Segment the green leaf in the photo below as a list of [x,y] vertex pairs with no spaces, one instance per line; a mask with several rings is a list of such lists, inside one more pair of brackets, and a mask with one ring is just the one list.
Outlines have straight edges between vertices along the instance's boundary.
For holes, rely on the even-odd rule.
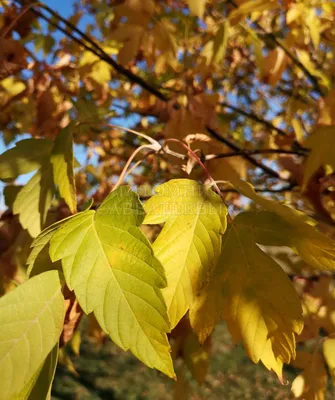
[[[49,244],[50,240],[53,235],[61,225],[73,217],[72,215],[60,221],[58,221],[44,229],[34,240],[31,245],[32,250],[27,260],[28,269],[27,273],[29,277],[32,272],[33,267],[35,267],[35,263],[40,254],[45,248]],[[78,213],[77,216],[80,214],[82,213]],[[43,258],[45,257],[43,254]],[[34,275],[36,274],[34,271]]]
[[156,194],[145,205],[146,217],[143,223],[148,224],[166,223],[153,245],[154,252],[164,267],[168,283],[167,288],[163,289],[163,295],[167,306],[172,328],[176,326],[179,321],[188,310],[194,300],[197,293],[209,278],[216,264],[221,252],[221,236],[226,228],[226,219],[227,211],[226,207],[218,195],[211,190],[193,180],[183,179],[176,179],[168,182],[156,188]]
[[26,139],[17,143],[15,147],[7,151],[0,155],[0,178],[5,180],[9,179],[14,180],[20,175],[29,173],[41,167],[48,157],[51,151],[52,143],[49,139]]
[[335,128],[332,124],[331,126],[321,126],[317,127],[310,137],[306,141],[305,145],[312,149],[306,161],[304,173],[304,179],[303,188],[305,188],[309,180],[318,169],[320,166],[329,165],[335,170]]
[[1,400],[11,399],[19,394],[31,380],[40,368],[47,356],[58,341],[62,330],[65,313],[64,300],[57,271],[48,271],[29,280],[1,298],[0,303],[0,365],[1,387]]
[[271,212],[264,211],[260,212],[247,212],[239,214],[239,225],[245,224],[245,228],[254,238],[257,243],[270,246],[288,246],[295,250],[305,262],[314,268],[321,270],[335,270],[335,242],[326,236],[319,232],[313,227],[305,223],[297,224],[291,224],[287,221],[276,214]]
[[10,400],[50,400],[52,381],[53,383],[54,376],[56,369],[58,358],[59,345],[57,343],[48,355],[45,361],[41,366],[37,372],[20,393]]
[[205,6],[206,0],[187,0],[188,5],[190,10],[192,14],[202,19],[205,10]]
[[19,220],[24,229],[27,229],[29,233],[32,237],[36,237],[41,231],[45,222],[48,210],[51,204],[54,193],[54,185],[52,173],[52,169],[50,163],[46,163],[42,168],[38,170],[34,176],[30,179],[26,185],[21,188],[13,204],[13,214],[19,214]]
[[50,254],[52,261],[62,260],[63,270],[68,287],[74,291],[81,306],[87,314],[93,311],[101,327],[110,334],[112,340],[125,350],[130,349],[134,355],[150,367],[156,368],[171,377],[174,376],[171,358],[169,353],[170,349],[166,334],[170,330],[164,300],[159,289],[166,285],[163,268],[155,257],[150,244],[139,228],[144,218],[144,211],[137,195],[130,191],[129,187],[120,187],[109,195],[96,211],[90,210],[75,216],[62,225],[51,238],[50,247]]
[[209,335],[220,318],[224,318],[236,343],[241,340],[248,355],[255,364],[261,360],[266,367],[275,371],[281,380],[283,362],[288,363],[295,357],[295,334],[299,334],[303,327],[302,310],[298,296],[289,279],[280,266],[257,246],[253,238],[245,228],[245,226],[240,224],[238,216],[227,230],[223,239],[222,252],[220,260],[210,282],[197,298],[196,304],[190,311],[190,320],[192,326],[198,334],[201,342]]
[[60,132],[56,138],[51,156],[51,162],[53,169],[54,180],[56,185],[58,185],[60,194],[69,207],[72,213],[75,213],[77,209],[76,198],[76,192],[74,176],[74,166],[73,145],[73,141],[71,127],[67,127]]

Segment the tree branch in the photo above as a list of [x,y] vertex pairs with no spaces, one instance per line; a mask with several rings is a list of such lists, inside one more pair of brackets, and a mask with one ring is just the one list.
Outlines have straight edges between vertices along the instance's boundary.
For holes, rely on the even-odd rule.
[[244,151],[238,146],[226,138],[220,135],[213,129],[207,126],[206,128],[209,133],[219,141],[223,143],[235,152],[239,152],[241,156],[247,160],[253,165],[261,169],[269,175],[277,179],[282,180],[289,180],[280,176],[277,172],[258,161]]
[[[255,26],[265,34],[267,38],[269,38],[276,46],[280,47],[291,60],[305,75],[309,79],[317,93],[322,96],[324,95],[322,88],[321,88],[317,79],[314,75],[310,73],[306,67],[276,38],[276,36],[272,33],[267,32],[258,22],[251,23]],[[228,0],[226,1],[234,7],[234,8],[238,9],[238,6],[234,0]],[[266,43],[261,36],[262,41],[266,46]]]
[[224,158],[228,158],[238,156],[250,155],[267,154],[287,154],[301,156],[305,156],[305,152],[298,150],[294,150],[272,149],[265,149],[249,150],[245,149],[245,150],[242,149],[241,151],[237,151],[233,152],[216,154],[208,155],[205,156],[205,160],[208,161],[213,159]]
[[[148,83],[140,77],[119,64],[111,57],[96,43],[80,30],[57,13],[42,3],[39,6],[44,8],[56,18],[63,23],[69,28],[81,36],[81,40],[54,22],[40,11],[36,10],[35,8],[31,8],[32,12],[62,32],[67,36],[87,50],[91,52],[111,66],[118,72],[132,82],[137,84],[147,91],[164,101],[168,101],[168,98],[156,88]],[[24,0],[13,0],[23,5]],[[92,46],[88,46],[83,40],[84,39]]]
[[[296,183],[291,183],[291,184],[281,188],[276,189],[264,188],[254,188],[255,191],[258,192],[275,193],[292,192],[295,187],[298,186]],[[222,193],[239,193],[237,190],[233,189],[220,189]]]
[[[79,39],[71,33],[54,22],[48,17],[41,12],[32,7],[31,10],[36,15],[43,19],[80,45],[84,47],[87,50],[91,52],[114,68],[118,72],[127,78],[132,82],[137,84],[145,90],[152,94],[164,102],[168,102],[169,98],[161,92],[158,88],[154,87],[138,76],[119,64],[112,58],[95,42],[75,26],[62,17],[57,13],[40,2],[40,6],[50,13],[69,28],[82,37]],[[274,178],[282,180],[288,180],[283,178],[275,171],[258,161],[248,154],[243,151],[240,147],[220,135],[213,129],[208,126],[206,126],[207,131],[214,137],[221,142],[227,145],[228,147],[236,152],[240,152],[242,157],[249,161],[253,165],[261,169],[266,173]],[[13,0],[23,5],[24,5],[24,0]],[[85,39],[90,45],[89,47],[84,41]]]
[[224,107],[228,108],[244,116],[249,119],[254,121],[260,123],[270,129],[276,131],[279,135],[283,136],[287,136],[288,134],[283,130],[274,126],[270,122],[263,119],[252,113],[249,113],[239,108],[229,104],[225,102],[221,102],[220,105]]

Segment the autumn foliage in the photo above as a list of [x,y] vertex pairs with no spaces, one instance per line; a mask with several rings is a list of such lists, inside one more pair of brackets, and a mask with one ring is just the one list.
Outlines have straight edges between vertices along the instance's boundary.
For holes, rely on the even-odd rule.
[[80,324],[85,318],[88,335],[102,343],[109,336],[122,350],[129,350],[148,367],[155,368],[182,385],[183,378],[174,367],[178,358],[202,385],[210,361],[211,335],[216,325],[223,319],[236,343],[241,343],[252,362],[260,362],[284,384],[286,364],[300,370],[292,383],[292,395],[297,398],[322,400],[329,380],[335,382],[335,38],[335,2],[318,0],[164,0],[75,0],[66,17],[40,2],[0,0],[0,128],[4,145],[0,160],[0,175],[4,196],[0,224],[0,399],[48,399],[57,363],[64,361],[68,345],[79,355]]

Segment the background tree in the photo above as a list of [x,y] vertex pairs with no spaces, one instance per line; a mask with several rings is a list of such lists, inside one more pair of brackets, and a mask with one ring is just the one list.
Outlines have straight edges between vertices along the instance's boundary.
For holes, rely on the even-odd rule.
[[[182,358],[198,382],[204,381],[211,331],[223,317],[235,341],[242,342],[249,357],[256,363],[260,361],[283,381],[282,366],[291,363],[302,370],[291,386],[294,396],[309,399],[323,399],[328,377],[334,379],[335,357],[335,296],[333,274],[335,267],[334,225],[335,109],[335,3],[320,0],[272,1],[167,0],[74,1],[70,18],[37,1],[0,1],[0,126],[6,148],[0,158],[0,170],[6,209],[1,215],[0,312],[0,368],[6,399],[48,395],[60,347],[71,341],[83,314],[87,314],[98,338],[106,332],[122,349],[129,350],[147,365],[175,378],[166,333],[172,346],[172,358]],[[286,248],[278,254],[277,245]],[[303,344],[296,353],[296,342]],[[34,348],[34,357],[28,354]]]

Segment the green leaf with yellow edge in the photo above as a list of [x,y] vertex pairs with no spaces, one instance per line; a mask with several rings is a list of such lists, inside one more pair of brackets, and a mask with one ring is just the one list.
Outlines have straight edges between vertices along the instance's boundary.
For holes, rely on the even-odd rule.
[[332,379],[334,386],[335,384],[335,339],[334,337],[330,337],[326,339],[325,339],[323,343],[322,350],[323,348],[323,354],[329,370],[330,375]]
[[18,142],[14,148],[8,150],[0,155],[0,179],[8,180],[9,179],[14,180],[20,175],[29,173],[41,167],[47,159],[52,149],[52,142],[47,139],[25,139]]
[[51,204],[55,189],[52,172],[52,168],[50,163],[47,163],[41,167],[28,182],[26,185],[21,188],[13,204],[13,214],[19,214],[19,220],[24,229],[27,229],[29,233],[32,237],[36,237],[41,231],[45,222],[48,210]]
[[77,209],[76,196],[76,190],[74,176],[74,167],[73,144],[73,139],[71,129],[71,127],[65,127],[58,135],[55,140],[50,160],[53,167],[53,174],[55,183],[58,187],[61,196],[65,201],[69,207],[72,213],[75,213]]
[[1,298],[0,303],[0,360],[1,394],[1,400],[13,399],[20,394],[38,371],[46,358],[58,341],[63,327],[65,312],[64,299],[62,294],[58,271],[48,271],[29,280]]
[[149,242],[139,228],[144,218],[144,211],[137,195],[130,191],[129,187],[123,186],[111,193],[96,211],[89,210],[75,216],[63,224],[53,235],[50,242],[50,255],[53,262],[61,259],[66,282],[69,288],[74,291],[82,309],[88,314],[93,311],[100,325],[123,350],[131,349],[132,353],[151,368],[155,368],[174,378],[174,374],[166,332],[170,331],[166,307],[160,289],[166,285],[163,267],[155,256]]
[[257,363],[261,360],[267,368],[275,371],[281,381],[283,363],[290,363],[291,359],[295,357],[295,334],[299,334],[303,329],[302,309],[299,298],[289,279],[280,266],[257,246],[254,239],[240,222],[240,214],[227,229],[223,241],[221,257],[218,263],[211,280],[199,295],[195,304],[190,311],[190,323],[197,333],[201,342],[210,334],[214,327],[221,318],[225,319],[235,342],[242,342],[247,353],[253,362]]
[[303,188],[305,188],[309,180],[318,169],[321,166],[328,165],[335,169],[335,126],[331,125],[332,126],[320,126],[316,128],[309,138],[305,141],[305,146],[311,149],[311,151],[306,161],[304,175]]
[[205,11],[206,0],[187,0],[188,5],[191,13],[196,16],[202,19]]
[[270,246],[287,246],[292,248],[308,264],[312,267],[321,270],[335,270],[335,242],[328,237],[319,232],[312,226],[306,223],[294,224],[282,218],[276,213],[265,211],[259,212],[249,212],[241,213],[239,217],[239,225],[245,224],[245,228],[254,238],[257,243]]
[[166,223],[153,245],[154,252],[164,267],[168,285],[162,292],[167,306],[172,328],[176,326],[179,321],[188,310],[194,300],[197,293],[209,278],[216,264],[221,252],[221,237],[226,228],[226,221],[227,209],[219,196],[207,187],[192,180],[184,179],[176,179],[168,182],[156,188],[156,195],[147,201],[145,205],[146,216],[144,224],[153,224]]

